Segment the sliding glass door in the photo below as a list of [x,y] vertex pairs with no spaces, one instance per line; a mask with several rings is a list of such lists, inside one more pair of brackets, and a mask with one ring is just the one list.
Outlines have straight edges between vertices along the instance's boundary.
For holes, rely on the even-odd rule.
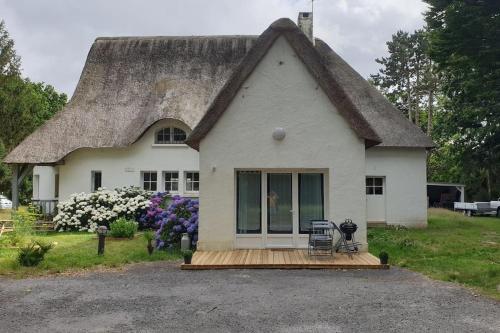
[[267,215],[268,217],[267,230],[269,234],[291,234],[293,231],[293,218],[292,195],[292,173],[269,173],[267,179],[267,201],[268,205]]
[[239,171],[237,174],[237,234],[261,234],[261,173],[257,171]]
[[323,174],[317,173],[301,173],[298,175],[299,185],[299,233],[308,233],[311,220],[322,220],[324,217],[324,207]]
[[307,234],[309,230],[311,220],[322,220],[328,213],[325,209],[324,174],[320,172],[304,172],[289,170],[270,171],[266,170],[258,171],[236,171],[236,247],[243,248],[284,248],[303,247],[307,246]]

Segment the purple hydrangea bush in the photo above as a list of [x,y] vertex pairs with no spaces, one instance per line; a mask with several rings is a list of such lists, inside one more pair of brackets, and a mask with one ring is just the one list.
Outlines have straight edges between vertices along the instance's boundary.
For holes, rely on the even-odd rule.
[[157,248],[170,248],[179,246],[182,234],[187,233],[190,237],[193,248],[196,244],[198,239],[198,216],[199,204],[198,200],[178,196],[174,196],[166,211],[166,216],[160,221],[160,228],[156,231],[157,239]]
[[167,216],[166,213],[170,197],[169,198],[168,192],[159,192],[154,194],[150,197],[149,204],[146,210],[139,218],[139,227],[141,230],[148,229],[159,229],[161,220]]
[[139,222],[142,228],[149,228],[156,229],[156,247],[159,249],[165,249],[179,247],[182,234],[187,233],[190,237],[192,245],[195,248],[198,238],[198,216],[199,204],[198,200],[177,196],[169,197],[167,193],[160,192],[152,196],[150,200],[150,205],[144,214],[140,217]]

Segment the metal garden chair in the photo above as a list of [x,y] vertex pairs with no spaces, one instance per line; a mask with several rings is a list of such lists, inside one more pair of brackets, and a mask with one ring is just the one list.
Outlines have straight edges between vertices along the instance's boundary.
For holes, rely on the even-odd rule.
[[334,245],[333,240],[333,227],[332,223],[327,220],[312,220],[310,228],[308,244],[308,255],[318,255],[320,251],[323,254],[329,254],[333,256]]

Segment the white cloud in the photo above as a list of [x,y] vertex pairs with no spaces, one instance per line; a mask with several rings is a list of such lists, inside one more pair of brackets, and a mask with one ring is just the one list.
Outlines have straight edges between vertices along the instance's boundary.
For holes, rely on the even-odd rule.
[[[15,40],[17,49],[22,58],[23,74],[36,81],[44,81],[71,95],[77,83],[89,49],[94,39],[99,36],[149,35],[202,35],[225,34],[260,34],[274,20],[281,17],[289,17],[295,21],[299,11],[310,10],[310,0],[168,0],[116,0],[112,1],[92,0],[0,0],[0,19],[5,19],[9,31]],[[385,43],[397,29],[413,30],[423,25],[422,13],[426,6],[419,0],[315,0],[315,35],[326,41],[365,77],[379,68],[373,59],[385,55]]]

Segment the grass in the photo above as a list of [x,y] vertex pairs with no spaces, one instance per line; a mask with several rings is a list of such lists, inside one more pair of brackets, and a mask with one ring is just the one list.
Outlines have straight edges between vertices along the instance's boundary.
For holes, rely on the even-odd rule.
[[493,217],[466,217],[461,214],[441,209],[429,209],[428,228],[420,229],[371,228],[368,232],[369,251],[376,256],[382,251],[386,251],[389,255],[389,263],[422,273],[434,279],[459,283],[472,288],[484,294],[500,300],[500,219]]
[[176,260],[181,258],[180,252],[155,251],[151,256],[148,254],[146,246],[147,242],[141,235],[137,235],[134,239],[126,239],[122,240],[107,238],[106,243],[105,253],[102,257],[97,255],[97,238],[95,234],[81,233],[49,233],[34,236],[33,238],[46,243],[56,243],[55,247],[47,253],[43,262],[38,267],[22,267],[17,262],[18,249],[6,246],[6,241],[0,242],[0,275],[19,278],[57,273],[102,267],[119,267],[125,264],[137,262],[164,260]]
[[0,209],[0,220],[10,220],[11,218],[11,214],[12,210],[10,209]]

